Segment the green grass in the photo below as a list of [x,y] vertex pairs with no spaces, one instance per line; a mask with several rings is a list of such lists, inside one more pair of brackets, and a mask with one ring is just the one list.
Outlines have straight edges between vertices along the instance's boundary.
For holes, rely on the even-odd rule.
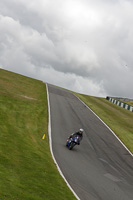
[[[46,86],[43,82],[0,69],[0,200],[66,200],[70,199],[72,200],[76,199],[66,185],[64,181],[58,172],[50,153],[48,139],[48,112],[47,105]],[[93,97],[85,95],[76,94],[112,129],[129,149],[133,154],[133,113],[118,106],[110,102],[103,98]],[[41,140],[45,132],[46,135],[45,140]]]
[[120,107],[110,102],[104,98],[94,97],[80,94],[74,93],[83,101],[100,117],[115,133],[127,147],[133,154],[133,112],[130,112],[130,111]]
[[[51,156],[49,148],[48,137],[48,113],[47,104],[46,87],[43,82],[0,69],[0,200],[60,200],[76,199],[66,185],[66,184],[62,178],[59,174]],[[42,138],[45,132],[46,136],[44,140]]]
[[128,104],[132,106],[133,106],[133,102],[131,101],[129,102],[123,102]]

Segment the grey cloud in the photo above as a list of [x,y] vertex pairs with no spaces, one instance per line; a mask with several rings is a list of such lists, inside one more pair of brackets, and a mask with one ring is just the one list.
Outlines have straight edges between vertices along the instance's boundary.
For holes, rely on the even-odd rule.
[[70,89],[74,89],[83,93],[87,93],[94,94],[98,96],[104,95],[121,96],[125,96],[133,98],[131,91],[132,84],[133,66],[132,67],[133,60],[132,56],[133,48],[133,44],[132,40],[133,30],[132,25],[133,15],[132,11],[133,7],[132,1],[121,0],[117,1],[105,0],[100,1],[96,0],[92,1],[88,0],[69,0],[65,1],[59,0],[56,1],[52,0],[36,0],[30,1],[22,0],[18,1],[14,0],[0,0],[0,10],[1,14],[0,21],[0,30],[1,34],[0,41],[0,65],[17,71],[40,79],[52,81],[52,83],[62,85]]

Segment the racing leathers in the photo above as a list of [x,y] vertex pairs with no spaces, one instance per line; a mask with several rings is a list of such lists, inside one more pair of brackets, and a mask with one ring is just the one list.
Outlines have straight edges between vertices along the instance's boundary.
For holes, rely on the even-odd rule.
[[76,144],[80,145],[80,143],[83,137],[83,132],[82,134],[79,130],[78,132],[72,133],[69,138],[69,139],[74,137],[77,136],[79,137],[78,143]]

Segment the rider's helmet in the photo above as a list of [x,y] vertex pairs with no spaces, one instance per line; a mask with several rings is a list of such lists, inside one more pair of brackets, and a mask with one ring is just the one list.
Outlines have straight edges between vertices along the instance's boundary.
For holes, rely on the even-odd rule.
[[85,131],[81,128],[80,127],[79,132],[83,134],[83,131]]

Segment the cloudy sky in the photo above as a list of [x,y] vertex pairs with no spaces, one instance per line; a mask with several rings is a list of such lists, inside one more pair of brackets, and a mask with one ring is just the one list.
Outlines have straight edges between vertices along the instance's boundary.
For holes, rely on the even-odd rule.
[[133,0],[46,0],[0,0],[0,67],[4,69],[18,73],[70,89],[74,91],[90,95],[105,97],[106,95],[113,96],[117,96],[133,98],[133,41]]

